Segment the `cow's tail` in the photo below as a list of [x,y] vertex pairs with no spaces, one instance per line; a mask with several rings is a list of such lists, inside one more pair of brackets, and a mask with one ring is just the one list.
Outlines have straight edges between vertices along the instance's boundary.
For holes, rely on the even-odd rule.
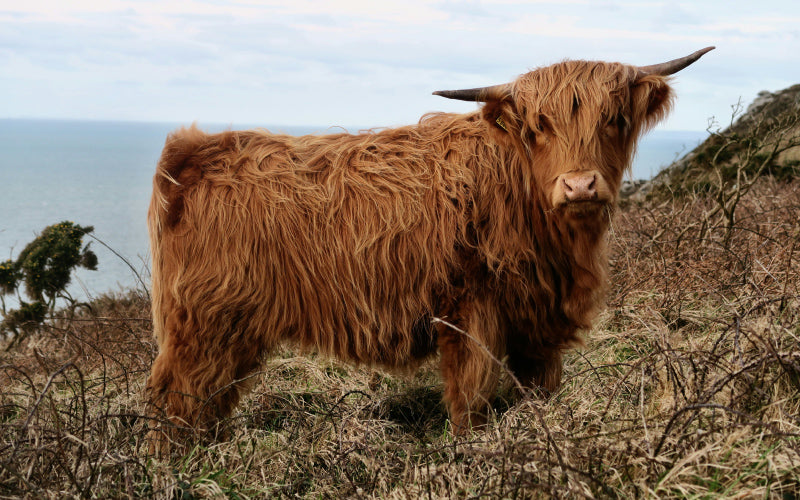
[[152,309],[154,334],[160,345],[164,339],[166,317],[174,306],[175,299],[172,290],[177,269],[170,268],[176,265],[176,256],[171,254],[168,234],[176,230],[181,221],[184,208],[184,197],[186,190],[198,182],[202,175],[200,153],[209,137],[193,125],[192,127],[180,129],[170,134],[167,139],[153,179],[153,190],[148,212],[148,225],[151,255]]

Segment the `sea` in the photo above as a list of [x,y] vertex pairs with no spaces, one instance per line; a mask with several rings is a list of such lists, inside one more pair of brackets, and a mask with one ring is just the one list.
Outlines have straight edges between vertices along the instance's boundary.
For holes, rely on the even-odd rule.
[[[166,123],[0,119],[0,214],[0,261],[15,259],[21,250],[47,226],[63,221],[94,227],[93,236],[84,238],[98,257],[97,271],[78,269],[67,291],[77,300],[88,300],[105,293],[123,292],[131,288],[147,289],[150,280],[146,215],[154,169],[167,134],[183,124]],[[653,131],[640,141],[632,172],[632,179],[648,179],[701,142],[708,134],[704,131]],[[264,126],[270,131],[299,135],[311,133],[342,132],[341,128],[273,126]],[[254,128],[252,124],[201,124],[199,128],[211,132],[232,129]],[[7,305],[15,303],[15,297],[5,297]]]

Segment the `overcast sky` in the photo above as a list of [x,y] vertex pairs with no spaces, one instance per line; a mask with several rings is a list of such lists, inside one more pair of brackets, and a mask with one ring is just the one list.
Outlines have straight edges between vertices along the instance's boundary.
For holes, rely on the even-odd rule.
[[194,0],[170,1],[98,0],[0,0],[0,118],[59,118],[273,125],[372,127],[414,123],[427,111],[469,111],[476,105],[431,96],[431,91],[503,83],[526,71],[566,59],[596,59],[646,65],[680,57],[711,44],[718,47],[675,78],[678,100],[673,116],[660,128],[678,130],[704,130],[710,116],[729,122],[731,106],[741,98],[746,105],[762,90],[775,91],[800,82],[800,1],[661,1],[568,0],[546,1],[430,1]]

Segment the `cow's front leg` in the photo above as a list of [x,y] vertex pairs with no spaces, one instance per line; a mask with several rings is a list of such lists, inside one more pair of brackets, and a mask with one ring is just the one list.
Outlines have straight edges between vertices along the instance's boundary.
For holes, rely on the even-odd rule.
[[561,349],[541,347],[537,348],[528,347],[526,353],[524,349],[509,348],[508,355],[508,366],[524,389],[542,389],[548,394],[554,392],[560,385],[563,365]]
[[463,435],[471,428],[480,426],[486,423],[488,407],[494,397],[497,386],[501,367],[499,359],[504,349],[504,339],[500,323],[493,308],[477,302],[472,302],[460,308],[453,325],[439,323],[438,342],[441,358],[441,370],[445,384],[444,399],[447,404],[454,433]]

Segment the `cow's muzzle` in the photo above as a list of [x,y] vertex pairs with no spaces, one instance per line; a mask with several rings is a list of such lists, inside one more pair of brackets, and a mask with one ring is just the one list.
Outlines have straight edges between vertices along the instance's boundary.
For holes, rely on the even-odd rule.
[[558,178],[565,198],[568,202],[593,201],[599,196],[596,188],[597,184],[597,173],[590,172],[586,174],[582,173],[570,175],[563,175]]
[[586,216],[599,211],[612,200],[611,192],[606,182],[598,171],[580,171],[562,174],[557,178],[551,201],[554,207],[566,209],[568,213],[579,216]]

